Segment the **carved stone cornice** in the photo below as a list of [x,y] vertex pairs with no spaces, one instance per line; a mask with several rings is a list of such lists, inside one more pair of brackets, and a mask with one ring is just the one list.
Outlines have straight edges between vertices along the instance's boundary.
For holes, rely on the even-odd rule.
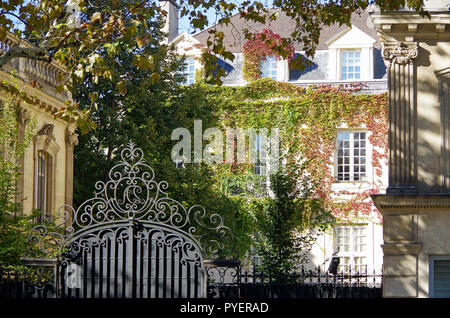
[[388,210],[393,211],[397,211],[401,210],[405,211],[414,211],[420,214],[420,211],[441,210],[450,210],[450,194],[422,195],[387,195],[381,194],[379,195],[373,195],[371,196],[377,208],[383,213]]
[[394,45],[385,45],[383,52],[383,57],[386,62],[387,67],[390,68],[394,64],[398,64],[403,65],[412,64],[414,59],[418,57],[418,47],[416,43],[407,45],[409,44],[399,42]]
[[422,248],[422,244],[418,243],[414,243],[404,244],[400,243],[394,244],[390,243],[392,244],[385,244],[381,245],[382,250],[385,255],[418,255],[420,251]]

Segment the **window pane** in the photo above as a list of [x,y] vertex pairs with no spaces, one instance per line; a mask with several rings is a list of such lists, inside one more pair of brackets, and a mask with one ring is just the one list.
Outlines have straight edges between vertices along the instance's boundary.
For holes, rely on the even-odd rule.
[[274,56],[270,56],[263,59],[262,58],[261,65],[261,70],[260,68],[262,78],[271,78],[275,80],[277,80],[277,61],[275,57]]
[[43,212],[50,212],[50,205],[52,193],[51,183],[52,177],[52,159],[50,155],[46,152],[42,151],[38,151],[37,168],[36,176],[35,195],[35,207]]
[[183,73],[185,76],[185,82],[182,84],[189,85],[190,85],[194,83],[195,73],[195,59],[191,57],[189,57],[185,59],[185,61]]
[[343,80],[352,79],[359,79],[360,77],[361,71],[360,50],[341,50],[341,77]]
[[450,260],[433,260],[433,296],[437,298],[450,298]]

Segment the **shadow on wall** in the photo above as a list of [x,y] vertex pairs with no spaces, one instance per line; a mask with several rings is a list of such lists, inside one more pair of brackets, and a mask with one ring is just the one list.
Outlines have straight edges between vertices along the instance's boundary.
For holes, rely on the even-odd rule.
[[[416,73],[417,87],[419,93],[417,99],[417,164],[418,172],[417,188],[420,192],[431,193],[437,193],[441,192],[440,175],[441,164],[440,134],[440,118],[429,115],[439,113],[438,88],[437,82],[433,81],[426,77],[420,76],[418,78]],[[431,67],[430,57],[431,53],[423,47],[419,46],[419,58],[416,65],[418,67]],[[435,95],[435,106],[432,112],[423,110],[423,107],[427,107],[430,110],[429,100],[422,100],[420,97],[420,91],[425,98],[428,95]],[[438,141],[432,139],[428,136],[434,136]]]
[[234,70],[234,67],[230,64],[223,60],[219,58],[217,60],[217,68],[221,68],[226,72],[226,76],[227,75]]
[[[295,81],[299,80],[302,76],[315,70],[318,68],[318,65],[303,55],[299,53],[296,53],[293,59],[290,64],[289,77],[289,81]],[[303,70],[302,70],[299,65],[303,64],[305,66]]]
[[380,49],[374,49],[374,79],[381,79],[386,78],[387,74],[387,72],[385,64],[382,55],[382,50]]

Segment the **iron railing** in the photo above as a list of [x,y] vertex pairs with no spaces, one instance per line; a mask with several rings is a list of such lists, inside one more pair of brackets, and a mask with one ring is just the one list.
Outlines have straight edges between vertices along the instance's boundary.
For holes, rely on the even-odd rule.
[[220,266],[214,265],[206,267],[208,276],[208,297],[215,298],[382,298],[382,274],[376,271],[370,272],[342,272],[335,275],[329,273],[320,268],[312,270],[308,270],[303,267],[298,271],[294,273],[277,277],[260,272],[255,268],[248,270],[240,267],[226,266]]
[[24,259],[23,263],[27,267],[7,266],[0,266],[0,298],[4,299],[37,298],[55,298],[58,294],[56,282],[56,260],[50,259]]

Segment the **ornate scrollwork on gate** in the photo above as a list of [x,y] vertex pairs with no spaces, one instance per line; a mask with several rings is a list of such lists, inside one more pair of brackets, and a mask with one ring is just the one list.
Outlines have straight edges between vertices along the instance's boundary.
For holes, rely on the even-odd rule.
[[183,233],[196,240],[203,249],[204,254],[209,256],[218,255],[226,245],[234,248],[234,237],[230,229],[225,225],[222,216],[215,214],[209,214],[202,206],[196,205],[186,209],[182,204],[167,195],[168,183],[164,181],[157,182],[155,178],[155,171],[144,161],[143,152],[131,141],[121,152],[120,156],[121,160],[109,171],[109,180],[105,182],[99,180],[95,185],[95,195],[80,205],[76,210],[68,205],[61,206],[54,219],[61,222],[57,225],[49,225],[48,216],[44,215],[40,224],[33,228],[29,235],[29,242],[39,247],[40,252],[46,255],[53,250],[61,252],[76,234],[90,229],[120,222],[134,222],[140,224],[152,224],[174,229]]

